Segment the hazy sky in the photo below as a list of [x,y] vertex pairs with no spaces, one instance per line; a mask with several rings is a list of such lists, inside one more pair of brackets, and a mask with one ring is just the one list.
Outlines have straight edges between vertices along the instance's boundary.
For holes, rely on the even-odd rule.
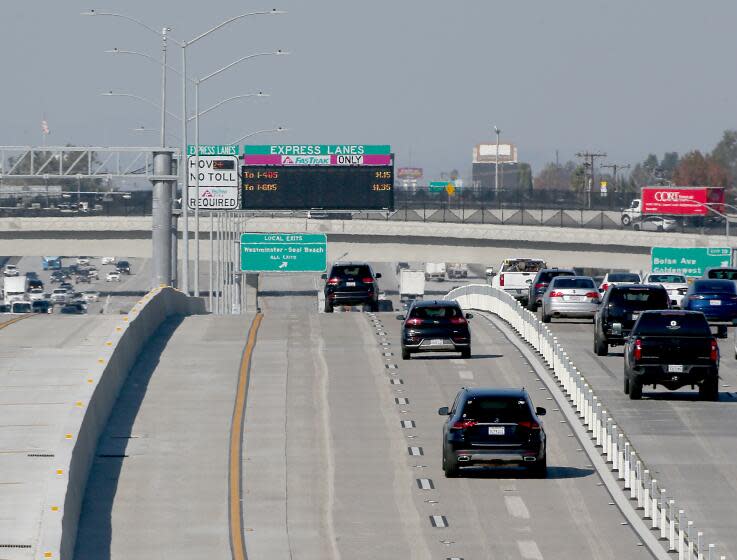
[[[536,171],[559,151],[563,161],[584,148],[608,152],[610,162],[636,163],[648,152],[710,150],[725,128],[737,126],[737,1],[711,0],[699,3],[683,0],[504,0],[371,0],[275,0],[268,2],[130,0],[122,1],[37,0],[25,2],[0,1],[0,45],[3,55],[3,77],[0,92],[0,145],[39,144],[41,115],[45,114],[52,132],[48,144],[156,145],[157,134],[133,132],[134,127],[159,128],[157,110],[133,99],[102,97],[98,93],[111,90],[160,99],[160,70],[140,57],[104,54],[113,47],[160,55],[158,37],[118,18],[79,16],[83,10],[116,11],[141,19],[153,27],[170,26],[176,39],[188,39],[229,17],[252,10],[280,8],[290,12],[283,16],[247,18],[205,39],[188,50],[190,75],[200,77],[246,54],[282,48],[292,53],[286,57],[265,57],[244,63],[201,85],[201,110],[226,97],[261,90],[272,94],[268,99],[236,101],[201,118],[202,143],[225,143],[254,130],[284,125],[290,132],[253,138],[253,143],[389,143],[395,149],[397,165],[423,166],[431,177],[455,167],[466,173],[470,168],[472,145],[491,140],[494,123],[502,129],[502,138],[517,143],[521,160],[531,162]],[[169,110],[180,114],[179,77],[169,74]],[[169,63],[180,66],[180,49],[172,45]],[[168,126],[178,135],[181,124],[170,118]],[[180,145],[180,137],[170,136],[170,144]]]

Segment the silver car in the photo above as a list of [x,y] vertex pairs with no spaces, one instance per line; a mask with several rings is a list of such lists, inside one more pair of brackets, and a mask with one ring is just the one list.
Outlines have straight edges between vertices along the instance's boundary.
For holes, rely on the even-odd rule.
[[633,229],[637,231],[639,230],[646,231],[670,231],[675,229],[678,225],[676,220],[671,219],[658,216],[649,216],[644,218],[640,221],[633,224]]
[[542,322],[549,323],[553,317],[583,317],[593,319],[600,303],[599,294],[595,281],[591,277],[583,276],[559,276],[552,279],[546,291],[542,297]]

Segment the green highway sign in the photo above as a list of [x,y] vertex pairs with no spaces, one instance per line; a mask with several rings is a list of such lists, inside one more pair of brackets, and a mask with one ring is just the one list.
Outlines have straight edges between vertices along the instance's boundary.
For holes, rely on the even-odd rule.
[[732,259],[732,248],[697,247],[685,248],[663,247],[653,247],[651,251],[651,265],[653,273],[676,273],[691,277],[701,277],[706,269],[710,267],[727,267],[731,265]]
[[[221,156],[225,155],[234,156],[239,156],[239,145],[200,145],[200,151],[199,155],[204,156]],[[196,155],[195,145],[188,145],[187,154],[191,156]]]
[[389,145],[246,145],[244,148],[244,155],[265,155],[298,156],[339,155],[387,155],[391,153],[391,149]]
[[242,233],[240,242],[241,250],[241,272],[324,272],[327,265],[327,236],[323,234],[291,233]]
[[432,181],[429,185],[429,192],[441,192],[447,189],[449,185],[453,185],[453,181]]

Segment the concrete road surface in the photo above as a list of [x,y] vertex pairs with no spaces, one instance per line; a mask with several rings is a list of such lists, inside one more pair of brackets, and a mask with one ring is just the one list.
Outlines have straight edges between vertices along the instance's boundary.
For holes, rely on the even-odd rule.
[[721,340],[720,389],[719,402],[698,401],[697,391],[685,388],[673,393],[659,386],[656,390],[644,386],[642,401],[631,401],[623,391],[623,368],[622,347],[610,347],[610,356],[600,357],[593,352],[593,325],[589,322],[565,319],[553,319],[552,330],[615,419],[616,423],[623,428],[652,474],[667,491],[668,497],[674,497],[698,530],[703,531],[708,543],[716,543],[721,553],[733,556],[737,553],[737,532],[735,528],[735,513],[737,509],[737,430],[737,365],[735,361],[733,332],[728,340]]
[[54,457],[60,445],[69,445],[64,440],[64,423],[73,410],[76,401],[86,401],[89,396],[88,373],[96,364],[118,318],[110,316],[42,315],[1,315],[0,320],[0,544],[10,546],[0,547],[0,558],[7,560],[39,558],[41,553],[35,547],[46,496],[46,480],[52,469],[57,468]]
[[230,424],[240,361],[250,320],[249,316],[227,317],[194,316],[167,321],[145,348],[122,390],[106,430],[101,438],[91,473],[82,510],[75,558],[97,560],[108,558],[131,559],[221,559],[230,557],[228,513],[228,447]]
[[[248,398],[244,445],[244,519],[249,560],[313,559],[544,558],[646,558],[650,557],[612,502],[568,425],[525,359],[483,318],[473,319],[474,358],[465,360],[452,356],[419,356],[407,362],[398,358],[399,323],[392,314],[376,314],[382,323],[375,328],[366,313],[315,314],[298,308],[265,314],[254,354]],[[545,424],[549,439],[550,478],[535,480],[519,469],[473,470],[462,479],[445,479],[440,466],[442,418],[436,414],[438,406],[449,405],[461,385],[528,387],[536,404],[548,408]],[[387,333],[388,346],[382,346],[377,331]]]

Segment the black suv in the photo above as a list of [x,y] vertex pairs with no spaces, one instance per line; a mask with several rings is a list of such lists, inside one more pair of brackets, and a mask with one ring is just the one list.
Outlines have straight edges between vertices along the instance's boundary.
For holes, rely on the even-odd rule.
[[325,297],[324,308],[325,313],[332,313],[335,305],[368,305],[371,311],[376,312],[379,307],[379,287],[377,281],[381,277],[381,273],[375,273],[368,263],[340,263],[333,265],[329,275],[323,274],[322,278],[326,281],[324,292]]
[[544,408],[534,407],[526,389],[476,388],[462,388],[458,393],[451,408],[443,407],[438,410],[439,415],[448,417],[443,428],[442,466],[446,477],[458,476],[460,467],[483,464],[490,465],[526,465],[534,475],[545,477],[547,473],[546,448],[546,438],[540,417],[546,413]]
[[121,260],[116,263],[116,269],[122,274],[129,274],[131,273],[130,264],[129,262],[125,260]]
[[471,358],[471,337],[467,319],[474,317],[471,313],[464,314],[460,306],[457,302],[449,300],[416,300],[409,309],[406,316],[398,314],[397,318],[404,321],[401,331],[401,346],[403,359],[410,359],[411,353],[422,352],[461,352],[463,358]]
[[625,344],[624,359],[624,392],[633,400],[641,399],[643,385],[661,385],[670,390],[675,390],[684,386],[699,387],[699,397],[704,400],[718,401],[718,372],[720,357],[718,344],[703,313],[695,311],[665,310],[661,311],[646,311],[639,318]]
[[529,287],[527,303],[527,308],[534,313],[541,304],[542,298],[552,278],[559,276],[576,276],[576,272],[571,269],[548,268],[539,270]]
[[595,316],[594,341],[594,352],[599,356],[606,356],[608,352],[608,345],[623,345],[633,326],[643,311],[650,310],[662,310],[670,308],[670,300],[667,290],[660,285],[625,284],[610,286],[606,292]]

